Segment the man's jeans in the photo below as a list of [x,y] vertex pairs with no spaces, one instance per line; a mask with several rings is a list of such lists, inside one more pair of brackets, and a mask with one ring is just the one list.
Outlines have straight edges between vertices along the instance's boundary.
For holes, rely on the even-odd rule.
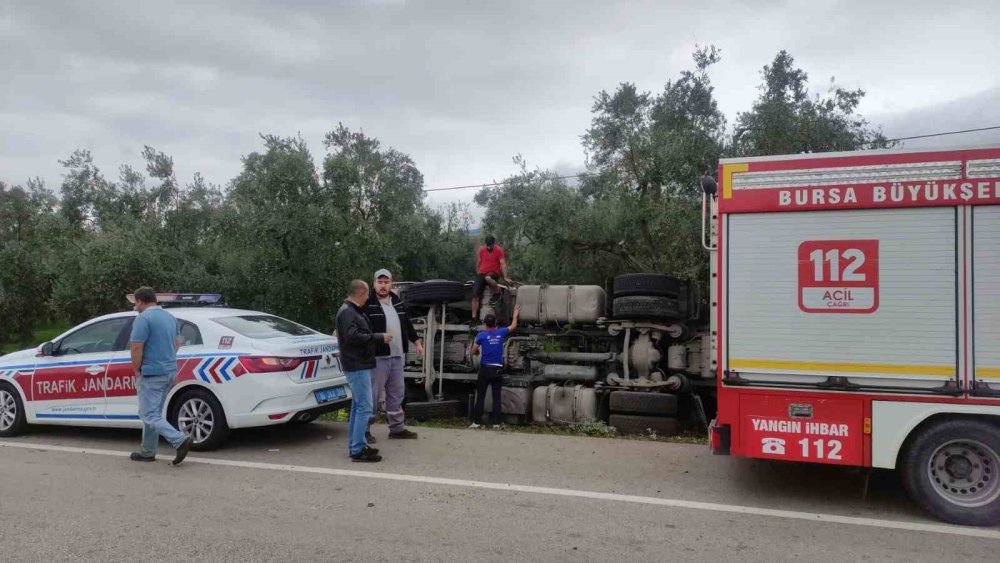
[[354,455],[360,453],[366,444],[365,435],[369,420],[372,414],[372,370],[348,371],[344,372],[352,394],[352,401],[349,419],[349,454]]
[[143,425],[141,453],[146,456],[156,455],[159,439],[161,435],[176,448],[186,439],[186,435],[174,428],[162,415],[167,395],[173,384],[176,377],[176,371],[166,375],[156,376],[136,376],[139,412]]
[[376,358],[376,366],[373,372],[373,414],[379,410],[385,411],[389,426],[389,432],[393,434],[405,431],[405,418],[402,406],[405,392],[405,386],[402,357],[394,356]]

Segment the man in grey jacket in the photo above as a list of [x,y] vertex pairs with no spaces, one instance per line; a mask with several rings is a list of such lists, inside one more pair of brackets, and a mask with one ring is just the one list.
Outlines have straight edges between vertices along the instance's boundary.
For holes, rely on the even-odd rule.
[[377,343],[391,343],[393,335],[386,333],[373,333],[368,320],[364,313],[364,307],[368,298],[369,288],[364,281],[356,279],[350,282],[347,298],[338,311],[336,317],[336,334],[339,345],[341,362],[352,394],[352,401],[349,422],[349,455],[353,462],[378,462],[382,459],[377,450],[366,443],[365,436],[369,420],[372,414],[372,369],[375,365],[375,347]]

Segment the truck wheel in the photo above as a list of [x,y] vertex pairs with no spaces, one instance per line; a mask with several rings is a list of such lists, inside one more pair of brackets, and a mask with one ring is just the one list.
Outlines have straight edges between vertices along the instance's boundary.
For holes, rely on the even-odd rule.
[[23,404],[16,389],[5,383],[0,385],[0,437],[11,437],[19,435],[23,433],[27,427],[25,414]]
[[675,299],[663,297],[643,296],[616,297],[613,302],[613,317],[617,319],[647,319],[672,320],[680,318],[680,308],[678,303]]
[[209,451],[218,448],[227,441],[231,432],[227,422],[223,408],[215,396],[206,390],[197,388],[193,388],[183,392],[179,399],[175,401],[168,418],[169,422],[182,432],[194,438],[192,448],[196,451]]
[[630,296],[656,296],[677,298],[680,292],[682,281],[675,277],[667,275],[643,273],[631,273],[617,276],[614,281],[613,293],[615,297]]
[[981,526],[1000,524],[1000,428],[987,422],[971,419],[957,419],[934,424],[919,431],[906,451],[900,466],[904,483],[908,491],[921,507],[942,520],[956,524]]
[[641,434],[654,433],[661,436],[672,436],[680,433],[680,425],[678,419],[673,418],[633,415],[611,414],[609,418],[609,426],[616,428],[617,431],[623,434]]
[[465,285],[459,282],[449,281],[441,280],[443,281],[431,281],[414,284],[408,288],[405,295],[407,303],[421,304],[453,303],[465,300]]
[[617,391],[610,394],[610,412],[619,413],[657,416],[673,416],[677,415],[678,401],[678,396],[664,393],[633,391]]

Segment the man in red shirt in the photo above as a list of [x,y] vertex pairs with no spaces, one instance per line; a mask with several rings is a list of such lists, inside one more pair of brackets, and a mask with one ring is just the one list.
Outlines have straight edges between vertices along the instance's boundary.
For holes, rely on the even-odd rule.
[[480,247],[477,254],[477,273],[472,301],[472,323],[477,325],[480,308],[480,302],[487,284],[497,293],[499,289],[498,280],[502,279],[505,283],[509,284],[508,269],[504,251],[501,246],[496,244],[495,238],[491,235],[486,237],[484,246]]

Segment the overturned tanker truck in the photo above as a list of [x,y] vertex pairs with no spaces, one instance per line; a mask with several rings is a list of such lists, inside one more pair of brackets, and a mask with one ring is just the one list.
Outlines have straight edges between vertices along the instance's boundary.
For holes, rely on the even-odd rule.
[[[493,312],[501,324],[509,323],[515,305],[520,305],[519,325],[506,342],[504,380],[500,408],[506,423],[571,424],[602,421],[624,433],[675,434],[685,428],[704,432],[715,405],[707,302],[701,302],[695,284],[669,275],[638,273],[618,276],[609,291],[598,285],[524,285],[485,291],[479,318]],[[396,290],[409,307],[415,328],[424,337],[424,358],[411,351],[405,359],[407,415],[419,419],[466,414],[474,397],[479,360],[470,350],[478,329],[470,324],[472,284],[440,279],[422,282],[396,284]],[[487,394],[486,411],[498,408]]]

